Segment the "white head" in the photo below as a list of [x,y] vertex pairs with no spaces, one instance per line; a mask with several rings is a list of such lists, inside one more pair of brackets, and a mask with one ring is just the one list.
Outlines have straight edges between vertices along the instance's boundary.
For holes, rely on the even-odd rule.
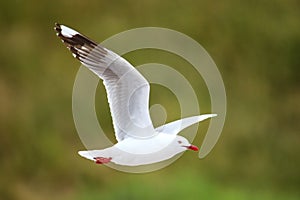
[[185,138],[181,136],[177,135],[173,141],[172,143],[173,147],[175,147],[178,151],[183,152],[181,151],[190,150],[197,151],[200,149],[197,146],[190,144],[188,140]]

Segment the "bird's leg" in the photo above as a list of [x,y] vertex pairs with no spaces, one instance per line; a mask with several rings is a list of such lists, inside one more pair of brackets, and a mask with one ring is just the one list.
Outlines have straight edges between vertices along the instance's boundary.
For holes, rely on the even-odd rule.
[[104,164],[108,163],[113,159],[110,157],[106,158],[104,157],[94,157],[96,165],[97,164]]

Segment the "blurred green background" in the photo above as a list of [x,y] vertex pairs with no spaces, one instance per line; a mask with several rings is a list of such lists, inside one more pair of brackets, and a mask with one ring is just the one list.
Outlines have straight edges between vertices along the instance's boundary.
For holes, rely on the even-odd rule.
[[[300,67],[300,2],[296,0],[252,1],[202,1],[180,0],[164,1],[152,0],[128,1],[73,0],[48,1],[28,0],[1,0],[0,5],[0,34],[1,38],[0,59],[0,200],[17,199],[89,199],[238,199],[300,199],[300,134]],[[226,89],[228,102],[228,113],[222,136],[212,152],[204,160],[198,160],[196,153],[188,152],[169,167],[147,174],[129,174],[113,170],[104,166],[98,166],[79,157],[76,152],[84,148],[76,132],[72,116],[72,88],[79,64],[70,54],[56,36],[53,27],[55,22],[66,24],[84,33],[99,42],[119,32],[138,27],[155,26],[173,29],[188,35],[200,43],[210,54],[216,63],[223,77]],[[141,50],[124,56],[135,65],[151,62],[156,62],[170,65],[191,79],[194,89],[199,92],[201,110],[210,112],[209,94],[201,77],[194,77],[194,71],[183,59],[165,52],[150,50]],[[151,95],[151,104],[162,103],[168,112],[168,122],[180,116],[177,101],[165,88],[154,86]],[[111,122],[104,89],[100,83],[97,95],[97,113],[102,119],[100,123],[113,137]],[[208,121],[200,124],[199,133],[194,143],[200,146],[208,125]]]

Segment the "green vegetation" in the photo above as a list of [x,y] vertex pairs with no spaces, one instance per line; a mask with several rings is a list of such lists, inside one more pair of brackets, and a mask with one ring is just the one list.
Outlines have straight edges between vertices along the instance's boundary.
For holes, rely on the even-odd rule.
[[[300,4],[297,0],[251,1],[242,1],[234,0],[218,2],[210,1],[157,1],[134,0],[106,1],[95,0],[85,1],[72,1],[68,0],[52,1],[23,0],[9,1],[2,0],[0,4],[0,35],[1,39],[0,60],[0,199],[6,200],[17,199],[28,200],[43,199],[123,199],[231,199],[299,199],[300,177],[300,125],[300,61]],[[76,132],[72,116],[72,87],[79,65],[56,37],[53,27],[55,22],[68,25],[86,34],[100,42],[108,37],[131,28],[150,26],[164,27],[174,29],[190,36],[201,44],[211,55],[223,76],[228,100],[228,110],[226,123],[221,138],[211,154],[203,160],[199,160],[195,153],[188,152],[172,165],[159,171],[147,174],[125,174],[103,166],[97,166],[79,157],[76,152],[84,148]],[[195,90],[199,92],[200,106],[203,112],[210,112],[210,99],[204,83],[200,77],[195,77],[192,67],[182,59],[169,53],[153,50],[141,50],[124,55],[129,61],[136,65],[152,62],[162,63],[172,66],[189,78]],[[175,119],[179,116],[178,104],[174,97],[164,88],[155,85],[151,95],[151,104],[161,103],[169,113],[168,121]],[[113,134],[104,89],[100,84],[96,98],[97,113],[104,130]],[[209,122],[203,122],[200,126],[198,135],[194,143],[200,145]]]

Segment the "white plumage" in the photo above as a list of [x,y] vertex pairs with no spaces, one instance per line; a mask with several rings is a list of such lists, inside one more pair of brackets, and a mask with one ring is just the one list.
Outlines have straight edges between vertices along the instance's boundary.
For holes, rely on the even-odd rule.
[[62,25],[56,24],[55,29],[58,35],[77,59],[100,78],[102,79],[107,91],[109,105],[112,117],[115,134],[117,143],[111,147],[102,150],[80,151],[79,154],[86,158],[94,161],[99,164],[103,164],[111,162],[121,165],[133,166],[144,165],[162,161],[170,158],[188,149],[195,150],[199,149],[195,146],[190,144],[185,137],[177,135],[181,130],[203,120],[216,116],[216,114],[208,114],[190,117],[175,121],[154,129],[149,112],[149,98],[150,86],[147,80],[127,61],[118,55],[96,43],[74,30]]

